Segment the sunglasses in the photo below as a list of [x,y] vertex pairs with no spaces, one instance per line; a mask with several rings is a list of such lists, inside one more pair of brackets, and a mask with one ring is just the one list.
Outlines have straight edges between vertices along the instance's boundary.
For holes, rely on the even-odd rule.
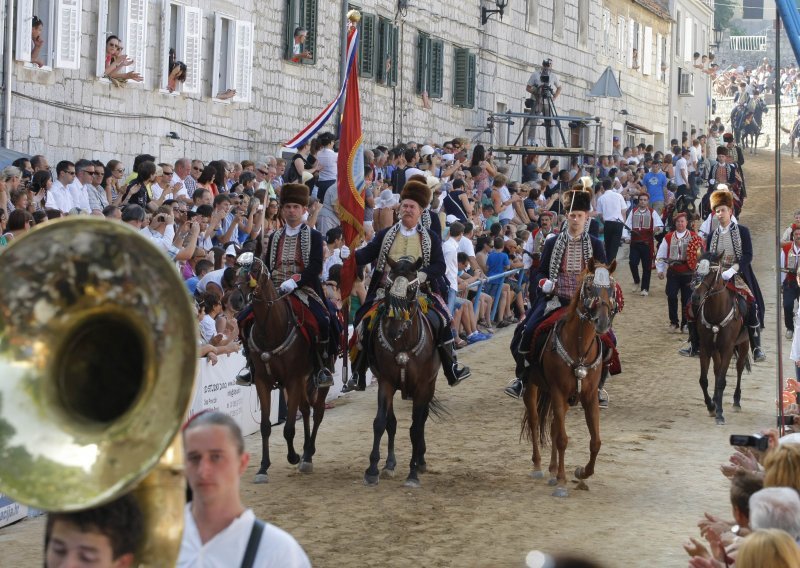
[[76,172],[74,171],[67,171],[63,172],[69,175],[73,175],[72,176],[76,175]]
[[104,175],[104,172],[96,171],[92,174],[96,176],[100,176]]
[[192,170],[197,171],[202,171],[202,168],[194,166],[193,165]]
[[123,173],[125,172],[125,168],[119,168],[114,170],[117,173]]
[[268,171],[258,170],[259,173],[263,175],[268,175]]

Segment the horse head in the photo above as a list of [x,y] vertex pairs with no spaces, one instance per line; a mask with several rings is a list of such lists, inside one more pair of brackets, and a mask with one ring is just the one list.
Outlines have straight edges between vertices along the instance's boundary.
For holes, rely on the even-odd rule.
[[240,255],[237,259],[236,265],[237,269],[236,282],[235,288],[241,297],[242,307],[248,303],[255,301],[272,300],[278,296],[272,283],[270,275],[263,261],[252,253],[248,252]]
[[723,253],[716,253],[706,252],[699,258],[692,283],[693,290],[691,299],[694,304],[700,303],[708,294],[721,289],[724,284],[721,277],[721,267],[720,260]]
[[609,266],[599,263],[595,263],[594,259],[590,259],[580,285],[579,304],[576,308],[580,317],[591,322],[594,326],[596,333],[601,335],[607,332],[611,326],[614,316],[618,310],[616,295],[617,284],[611,275],[616,268],[616,259]]
[[390,270],[385,291],[385,301],[388,305],[388,310],[386,314],[388,320],[386,331],[388,338],[392,341],[398,340],[405,330],[409,327],[416,305],[420,284],[418,276],[418,272],[422,265],[422,258],[416,259],[409,257],[404,257],[396,261],[388,257],[387,262]]

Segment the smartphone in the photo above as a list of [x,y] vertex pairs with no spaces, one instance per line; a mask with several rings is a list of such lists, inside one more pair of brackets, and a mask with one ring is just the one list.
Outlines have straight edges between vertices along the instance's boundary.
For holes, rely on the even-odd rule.
[[794,421],[795,415],[784,415],[781,417],[777,417],[778,427],[785,426],[794,426]]
[[730,436],[730,445],[734,446],[751,447],[760,451],[766,451],[769,446],[769,438],[757,434],[753,435],[738,435],[734,434]]

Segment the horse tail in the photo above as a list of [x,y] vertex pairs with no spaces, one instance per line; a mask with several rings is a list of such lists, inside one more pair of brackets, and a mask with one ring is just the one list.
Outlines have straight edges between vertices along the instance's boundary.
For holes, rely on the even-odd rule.
[[434,395],[432,399],[429,403],[429,413],[439,420],[444,420],[451,415],[451,414],[443,403]]
[[550,442],[550,430],[549,426],[552,421],[552,404],[550,392],[540,388],[538,395],[538,401],[537,405],[538,413],[539,441],[542,446],[548,445]]

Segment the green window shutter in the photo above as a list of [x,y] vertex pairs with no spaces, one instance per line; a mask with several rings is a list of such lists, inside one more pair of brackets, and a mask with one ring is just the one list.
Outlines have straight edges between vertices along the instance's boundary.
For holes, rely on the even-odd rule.
[[430,37],[420,32],[418,37],[417,52],[416,81],[416,93],[421,94],[429,89],[430,75],[430,51],[431,41]]
[[312,53],[312,58],[302,60],[306,64],[315,64],[317,60],[317,40],[318,3],[317,0],[303,0],[303,14],[304,26],[307,31],[307,36],[304,48]]
[[376,81],[383,84],[388,84],[387,75],[392,74],[386,70],[387,64],[391,55],[390,41],[391,39],[391,25],[387,19],[383,18],[379,18],[378,23],[378,36],[376,62]]
[[469,53],[468,58],[467,92],[467,101],[466,108],[475,108],[476,90],[476,55]]
[[390,29],[391,33],[389,38],[389,42],[391,57],[391,71],[389,79],[387,83],[395,87],[398,83],[399,53],[399,28],[394,25],[390,25]]
[[371,14],[363,14],[361,21],[361,31],[359,50],[359,67],[360,75],[367,78],[374,77],[375,55],[376,16]]
[[469,59],[470,55],[467,49],[457,48],[454,51],[454,62],[453,101],[453,105],[463,107],[468,107],[468,81]]
[[301,16],[301,0],[287,0],[286,5],[286,9],[284,41],[284,57],[289,60],[293,57],[294,31],[297,27],[301,26],[303,22]]
[[440,99],[443,95],[444,56],[444,44],[442,40],[431,40],[430,59],[430,64],[429,97],[435,99]]

